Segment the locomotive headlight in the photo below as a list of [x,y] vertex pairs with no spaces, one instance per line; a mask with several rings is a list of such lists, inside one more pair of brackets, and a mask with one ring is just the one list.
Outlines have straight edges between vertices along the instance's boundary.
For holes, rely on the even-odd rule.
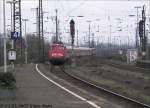
[[63,54],[62,53],[58,53],[58,56],[63,56]]
[[52,53],[52,56],[57,56],[57,53]]
[[55,57],[62,57],[64,55],[61,53],[52,53],[52,56]]

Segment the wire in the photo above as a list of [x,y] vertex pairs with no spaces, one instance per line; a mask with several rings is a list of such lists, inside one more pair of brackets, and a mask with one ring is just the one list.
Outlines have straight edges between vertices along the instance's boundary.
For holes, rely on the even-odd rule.
[[[87,0],[87,1],[149,1],[149,0]],[[83,0],[61,0],[61,1],[67,1],[68,3],[69,1],[77,1],[78,2],[78,1],[83,1]],[[38,0],[24,0],[24,1],[38,1]],[[58,0],[44,0],[44,1],[58,1]],[[22,0],[23,1],[23,0]]]
[[71,10],[69,11],[67,15],[70,15],[74,10],[79,9],[79,6],[81,8],[85,3],[86,2],[89,0],[84,0],[84,1],[79,4],[79,5],[75,7]]

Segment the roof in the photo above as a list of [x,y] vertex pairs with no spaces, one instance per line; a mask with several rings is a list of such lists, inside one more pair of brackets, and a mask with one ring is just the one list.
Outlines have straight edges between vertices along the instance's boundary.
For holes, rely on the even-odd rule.
[[[74,47],[75,50],[94,50],[95,48],[83,47]],[[72,46],[66,46],[67,49],[72,49]]]

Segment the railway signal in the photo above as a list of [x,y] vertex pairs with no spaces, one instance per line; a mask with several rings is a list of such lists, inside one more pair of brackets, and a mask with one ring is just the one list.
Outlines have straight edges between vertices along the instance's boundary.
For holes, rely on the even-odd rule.
[[75,31],[75,23],[73,19],[70,21],[70,33],[72,40],[72,66],[75,66],[75,58],[73,57],[74,51],[73,52],[74,47],[74,43]]
[[145,6],[143,6],[142,15],[142,20],[139,21],[139,33],[141,45],[141,49],[139,50],[141,50],[142,58],[145,59],[146,53],[146,52],[147,38],[145,32],[145,24],[146,20],[145,13]]
[[140,38],[143,37],[143,22],[144,21],[140,20],[139,25],[139,34]]

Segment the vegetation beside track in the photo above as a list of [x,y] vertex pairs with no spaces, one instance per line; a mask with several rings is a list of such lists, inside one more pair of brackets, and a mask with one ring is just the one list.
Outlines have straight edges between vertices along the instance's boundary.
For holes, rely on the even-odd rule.
[[126,62],[127,60],[127,58],[125,54],[120,55],[122,54],[110,54],[112,55],[103,56],[104,59],[113,60],[117,61]]
[[150,70],[150,61],[139,60],[136,62],[136,66],[143,68],[149,68]]
[[139,101],[150,105],[150,92],[149,94],[150,87],[149,83],[150,79],[150,73],[144,73],[135,71],[137,70],[136,68],[134,73],[132,68],[132,71],[128,70],[119,69],[114,67],[108,66],[101,61],[104,60],[100,58],[95,56],[91,57],[82,57],[76,58],[76,67],[70,68],[68,68],[68,72],[72,72],[72,74],[76,75],[82,78],[83,79],[87,80],[105,88],[113,91],[131,98]]
[[2,67],[0,67],[0,89],[15,89],[16,87],[16,79],[14,75],[14,72],[12,71],[14,71],[11,66],[12,65],[8,65],[7,67],[7,71],[8,72],[4,73],[4,68]]
[[3,73],[5,72],[2,73],[1,71],[0,76],[0,88],[5,89],[12,89],[16,88],[16,80],[14,76],[11,72]]

